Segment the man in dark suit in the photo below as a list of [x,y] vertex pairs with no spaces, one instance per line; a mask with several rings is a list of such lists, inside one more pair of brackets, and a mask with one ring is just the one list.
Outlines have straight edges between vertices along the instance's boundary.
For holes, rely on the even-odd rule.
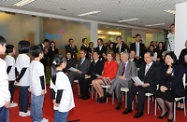
[[72,58],[74,58],[77,62],[77,56],[78,50],[74,43],[74,40],[71,38],[68,40],[69,44],[65,46],[65,49],[66,53],[69,52],[71,52],[72,56]]
[[135,56],[136,56],[136,52],[133,50],[131,50],[129,54],[129,61],[134,62],[135,63],[137,68],[140,68],[140,64],[139,63],[136,59]]
[[86,59],[85,55],[86,57],[86,51],[85,50],[81,50],[80,53],[80,58],[81,58],[78,64],[77,70],[78,69],[77,71],[70,71],[68,74],[69,79],[71,84],[73,84],[74,80],[79,80],[82,76],[83,78],[88,71],[90,66],[90,63],[88,59]]
[[140,63],[140,66],[143,61],[143,57],[146,50],[146,48],[144,44],[140,42],[141,38],[140,34],[137,34],[135,37],[136,42],[131,44],[130,46],[130,50],[134,50],[136,53],[136,58],[135,56],[136,60]]
[[122,42],[122,37],[121,36],[117,36],[116,38],[117,44],[116,42],[115,53],[128,52],[129,50],[128,46]]
[[44,39],[43,43],[39,45],[43,51],[44,54],[43,58],[39,61],[44,65],[44,69],[46,75],[46,67],[48,63],[48,58],[47,60],[48,56],[48,48],[50,41],[48,39]]
[[87,44],[87,38],[83,38],[82,41],[83,45],[81,46],[80,50],[84,50],[88,53],[86,53],[86,58],[89,59],[88,49]]
[[142,85],[139,85],[135,83],[134,84],[129,90],[127,97],[127,108],[123,113],[123,114],[127,114],[132,112],[132,104],[134,97],[137,93],[137,92],[139,93],[138,95],[137,112],[134,116],[134,118],[140,118],[142,115],[143,117],[144,105],[146,97],[145,95],[148,91],[150,93],[155,93],[157,86],[160,80],[160,73],[161,75],[160,67],[154,62],[153,61],[153,56],[155,55],[150,52],[146,52],[144,55],[144,57],[145,63],[143,63],[138,74],[138,75],[140,79],[143,83]]
[[101,75],[103,70],[103,66],[104,66],[103,62],[99,60],[99,56],[98,52],[94,51],[93,56],[93,61],[91,63],[89,70],[86,74],[85,77],[81,78],[79,81],[80,88],[81,94],[82,96],[79,98],[86,100],[90,98],[89,93],[89,88],[92,81],[93,80],[97,78],[96,74]]
[[95,49],[95,51],[97,51],[98,52],[100,57],[98,58],[101,60],[105,58],[103,57],[102,54],[107,52],[107,48],[103,45],[103,39],[99,38],[97,41],[98,45]]
[[105,94],[106,96],[106,97],[111,95],[115,89],[115,92],[118,103],[116,107],[116,110],[119,110],[121,107],[121,87],[130,88],[133,84],[133,82],[131,78],[133,76],[137,76],[136,72],[137,74],[135,63],[128,60],[129,58],[129,54],[126,52],[122,52],[120,55],[121,61],[120,65],[119,63],[117,74],[116,77],[112,82],[112,84],[109,89],[109,92]]
[[180,54],[179,58],[179,62],[183,65],[185,64],[184,59],[184,57],[187,53],[187,41],[186,39],[185,46],[186,48],[183,49]]

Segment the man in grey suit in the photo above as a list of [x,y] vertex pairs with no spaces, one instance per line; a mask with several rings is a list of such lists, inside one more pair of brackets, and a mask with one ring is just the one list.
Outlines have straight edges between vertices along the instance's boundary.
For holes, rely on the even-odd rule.
[[133,84],[133,82],[131,78],[132,76],[136,76],[137,74],[136,75],[137,70],[136,72],[136,67],[135,63],[128,60],[129,58],[129,54],[127,52],[123,52],[120,54],[121,62],[120,64],[119,64],[116,78],[114,79],[112,84],[110,88],[109,87],[109,92],[105,94],[106,97],[110,96],[115,89],[115,91],[118,103],[116,107],[116,110],[119,110],[121,107],[121,89],[120,91],[121,87],[123,87],[130,88]]
[[80,53],[80,60],[77,67],[78,71],[73,72],[75,71],[70,71],[68,74],[69,79],[71,84],[73,84],[74,79],[75,80],[78,80],[83,77],[84,77],[87,72],[88,72],[90,65],[90,63],[88,59],[86,59],[86,51],[85,50],[81,50]]

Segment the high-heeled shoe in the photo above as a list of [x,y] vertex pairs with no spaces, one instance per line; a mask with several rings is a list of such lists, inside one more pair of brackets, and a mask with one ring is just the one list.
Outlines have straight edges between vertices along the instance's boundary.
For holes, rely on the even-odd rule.
[[168,119],[168,122],[172,122],[174,120],[172,119]]
[[164,112],[166,113],[157,117],[160,119],[161,119],[167,116],[168,112]]

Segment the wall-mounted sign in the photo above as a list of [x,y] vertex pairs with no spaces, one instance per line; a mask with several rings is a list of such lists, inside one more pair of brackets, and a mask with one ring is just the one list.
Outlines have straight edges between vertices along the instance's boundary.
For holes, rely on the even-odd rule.
[[56,34],[52,34],[46,33],[46,38],[49,39],[62,39],[62,35]]

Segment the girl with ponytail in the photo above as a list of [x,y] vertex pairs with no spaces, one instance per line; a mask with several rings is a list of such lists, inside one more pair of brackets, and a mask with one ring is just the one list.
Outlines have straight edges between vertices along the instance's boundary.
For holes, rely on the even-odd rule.
[[74,104],[74,100],[71,86],[70,82],[68,78],[62,71],[66,66],[66,59],[64,56],[60,55],[55,55],[52,62],[51,69],[51,78],[50,83],[51,99],[52,97],[55,112],[54,115],[54,122],[65,122],[67,121],[68,113],[75,105]]

